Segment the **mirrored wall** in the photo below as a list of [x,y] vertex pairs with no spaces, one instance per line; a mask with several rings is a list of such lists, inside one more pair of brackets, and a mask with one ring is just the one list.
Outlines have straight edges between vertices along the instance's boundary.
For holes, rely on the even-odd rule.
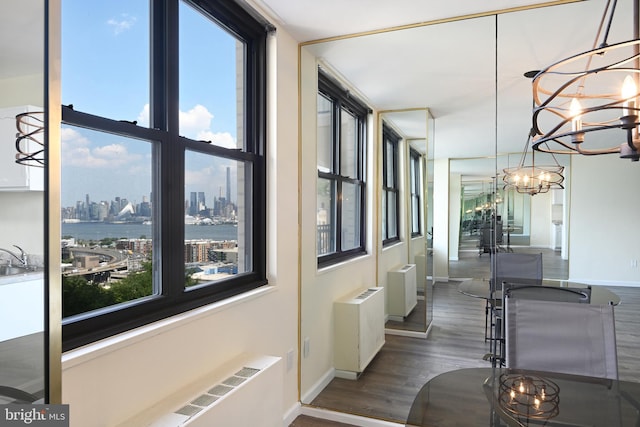
[[[377,285],[385,285],[389,271],[401,263],[415,263],[415,256],[424,254],[427,258],[425,293],[435,281],[455,285],[457,278],[490,278],[490,258],[481,241],[480,230],[485,222],[500,222],[499,248],[504,251],[544,251],[545,266],[558,266],[544,269],[545,278],[568,279],[569,220],[571,216],[568,198],[571,180],[565,179],[565,188],[533,196],[504,189],[503,169],[519,164],[531,118],[531,82],[522,75],[532,67],[533,59],[548,58],[547,47],[535,46],[535,55],[522,46],[530,46],[530,30],[549,19],[549,12],[533,9],[484,16],[311,43],[301,46],[302,181],[301,318],[301,401],[310,404],[314,394],[332,381],[333,341],[333,302],[345,294],[345,284],[370,283],[373,269]],[[406,239],[407,245],[383,247],[380,237],[382,214],[380,144],[369,148],[368,155],[373,167],[368,182],[373,184],[367,206],[372,224],[369,237],[371,254],[330,269],[318,269],[312,246],[315,235],[306,236],[305,218],[315,219],[314,201],[305,202],[305,185],[311,190],[315,184],[315,147],[308,143],[314,139],[315,89],[312,84],[319,63],[335,75],[364,100],[369,95],[394,108],[373,114],[372,127],[378,142],[383,119],[393,122],[407,143],[406,150],[426,139],[429,145],[423,152],[424,229],[422,239]],[[426,131],[417,135],[407,131],[400,123],[416,105],[427,107],[433,119]],[[405,73],[413,78],[419,76],[428,96],[405,84]],[[427,330],[431,323],[428,307],[421,318]],[[570,175],[570,159],[556,159],[566,167],[565,177]],[[405,67],[396,62],[410,57],[416,61]],[[387,324],[387,330],[403,330],[402,324]],[[337,403],[326,408],[344,410],[344,402]],[[456,75],[455,84],[446,85],[448,75]],[[556,161],[537,154],[536,162]],[[553,19],[563,20],[567,14],[556,14]],[[559,26],[564,31],[573,31],[574,27]],[[405,211],[409,213],[410,201],[405,200]],[[367,410],[358,407],[358,416]],[[312,160],[306,163],[307,153]]]
[[[416,284],[415,289],[415,300],[411,309],[405,309],[409,313],[390,314],[385,325],[387,333],[407,335],[412,333],[424,338],[433,315],[433,300],[432,296],[433,276],[433,267],[431,225],[428,209],[432,204],[433,173],[429,174],[429,168],[433,168],[433,118],[427,108],[410,108],[400,110],[384,111],[379,114],[380,130],[384,127],[391,127],[400,138],[397,149],[398,155],[397,170],[399,174],[399,187],[403,196],[399,204],[401,230],[398,241],[387,246],[383,244],[378,253],[378,269],[379,281],[388,281],[394,269],[403,268],[405,263],[415,265]],[[393,245],[398,246],[400,264],[394,265],[393,256],[387,253],[394,251]],[[384,142],[384,137],[381,133],[376,140]],[[382,196],[381,207],[384,211],[385,200]],[[388,156],[383,156],[383,163]],[[388,291],[391,284],[387,282]],[[393,259],[388,263],[387,258]]]

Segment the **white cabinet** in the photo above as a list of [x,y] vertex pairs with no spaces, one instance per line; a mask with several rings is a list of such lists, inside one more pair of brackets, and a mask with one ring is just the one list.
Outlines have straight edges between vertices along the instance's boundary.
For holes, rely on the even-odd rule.
[[0,326],[0,342],[22,336],[44,331],[44,294],[43,287],[44,281],[42,273],[23,276],[21,275],[0,277]]
[[[44,187],[44,169],[40,167],[36,167],[28,166],[16,163],[16,139],[17,129],[15,116],[20,113],[38,111],[42,111],[42,107],[26,106],[0,108],[0,191],[43,191]],[[32,141],[23,141],[24,147],[28,147],[29,152],[39,149],[40,145]],[[37,136],[43,139],[43,133]]]

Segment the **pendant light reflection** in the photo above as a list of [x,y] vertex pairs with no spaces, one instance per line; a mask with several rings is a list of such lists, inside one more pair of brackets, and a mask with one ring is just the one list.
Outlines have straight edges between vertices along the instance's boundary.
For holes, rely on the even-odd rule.
[[563,175],[564,167],[559,165],[552,153],[555,165],[535,165],[535,151],[531,150],[531,164],[526,164],[526,158],[531,140],[534,133],[533,128],[529,134],[518,166],[503,169],[504,174],[503,179],[504,184],[503,189],[514,189],[519,193],[534,195],[547,192],[551,189],[564,189],[563,185],[564,177]]

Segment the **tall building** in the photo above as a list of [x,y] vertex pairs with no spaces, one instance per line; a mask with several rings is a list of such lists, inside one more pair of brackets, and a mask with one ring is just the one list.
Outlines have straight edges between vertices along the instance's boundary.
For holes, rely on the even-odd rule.
[[226,170],[226,197],[227,203],[230,203],[231,199],[230,177],[230,167],[227,167]]
[[196,192],[192,192],[191,191],[190,196],[189,214],[193,216],[197,214],[198,203],[197,202],[197,194]]
[[203,192],[198,192],[198,198],[197,213],[198,213],[206,209],[205,193]]

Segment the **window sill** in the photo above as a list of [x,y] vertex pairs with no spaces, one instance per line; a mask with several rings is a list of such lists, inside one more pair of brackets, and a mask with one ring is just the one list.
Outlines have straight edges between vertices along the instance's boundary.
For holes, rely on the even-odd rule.
[[320,274],[326,273],[334,270],[342,268],[350,264],[353,264],[370,258],[372,256],[368,253],[364,254],[340,261],[333,264],[330,264],[323,266],[317,268],[317,273]]
[[126,347],[130,346],[172,329],[180,327],[189,323],[225,310],[275,291],[275,285],[266,285],[245,293],[177,315],[99,341],[65,352],[62,356],[62,369],[64,370],[89,361]]

